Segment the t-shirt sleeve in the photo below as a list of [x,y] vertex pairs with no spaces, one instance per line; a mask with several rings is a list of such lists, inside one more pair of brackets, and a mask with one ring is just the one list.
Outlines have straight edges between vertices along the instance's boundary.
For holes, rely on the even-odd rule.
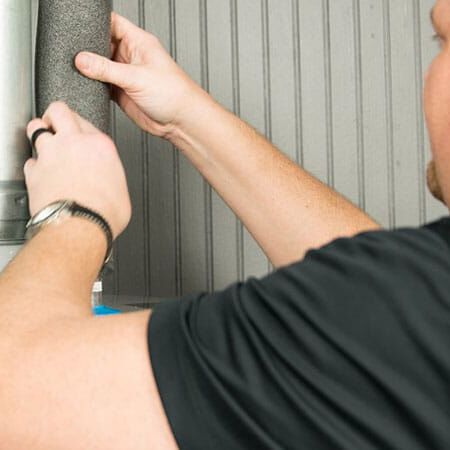
[[166,300],[154,310],[150,320],[148,337],[152,366],[166,413],[180,449],[362,449],[397,448],[417,449],[444,448],[450,441],[448,422],[448,381],[450,373],[450,358],[447,349],[450,338],[448,288],[449,258],[447,245],[431,229],[366,233],[352,239],[341,239],[319,250],[309,252],[303,261],[281,269],[260,280],[253,278],[213,294],[201,294],[178,300]]

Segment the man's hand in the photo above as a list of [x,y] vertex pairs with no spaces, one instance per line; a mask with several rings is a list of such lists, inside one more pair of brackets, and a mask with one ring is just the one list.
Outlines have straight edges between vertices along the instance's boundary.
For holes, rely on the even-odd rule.
[[118,14],[112,13],[112,37],[113,57],[112,61],[99,55],[83,52],[78,55],[75,61],[77,67],[82,74],[90,78],[113,84],[113,97],[126,114],[144,130],[154,135],[162,137],[168,137],[176,126],[182,123],[196,97],[207,97],[208,95],[180,68],[166,51],[155,36],[139,28]]
[[49,133],[41,134],[36,143],[38,158],[28,160],[24,168],[27,186],[29,191],[30,211],[34,214],[54,201],[70,199],[99,213],[109,222],[115,238],[122,233],[128,224],[131,216],[131,204],[124,170],[114,143],[105,135],[62,103],[54,103],[48,109],[42,119],[36,119],[30,122],[27,131],[29,138],[38,128],[50,128],[55,132],[53,136]]
[[[0,276],[0,449],[26,450],[79,449],[119,450],[170,449],[177,448],[162,406],[149,359],[147,340],[149,312],[131,313],[108,318],[92,317],[91,299],[92,287],[104,260],[105,244],[100,228],[90,221],[74,217],[55,226],[46,227],[28,242]],[[44,133],[36,140],[38,160],[29,160],[25,168],[32,214],[56,200],[72,199],[99,212],[109,221],[116,236],[124,229],[130,218],[130,201],[123,168],[114,145],[110,139],[61,103],[51,105],[43,118],[32,121],[27,128],[29,137],[37,128],[51,128],[56,134]]]
[[154,36],[137,27],[117,14],[112,15],[113,61],[91,53],[80,53],[76,59],[76,64],[81,73],[90,78],[113,84],[115,99],[128,116],[146,131],[168,139],[183,152],[243,222],[275,266],[285,265],[302,258],[308,250],[319,247],[339,237],[351,236],[362,231],[380,228],[377,224],[361,210],[293,163],[254,130],[219,105],[178,66]]

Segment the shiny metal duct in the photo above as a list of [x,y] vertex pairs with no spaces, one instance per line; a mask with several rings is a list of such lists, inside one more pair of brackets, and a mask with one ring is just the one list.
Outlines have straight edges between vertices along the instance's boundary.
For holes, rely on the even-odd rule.
[[24,164],[31,154],[29,145],[25,132],[25,126],[32,116],[32,47],[31,0],[0,0],[0,53],[2,57],[2,63],[0,67],[0,121],[2,128],[0,135],[0,245],[23,241],[26,223],[29,216],[26,190],[23,171]]

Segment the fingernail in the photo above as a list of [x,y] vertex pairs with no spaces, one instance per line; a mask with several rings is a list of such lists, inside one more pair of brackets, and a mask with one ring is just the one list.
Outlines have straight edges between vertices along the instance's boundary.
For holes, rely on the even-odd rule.
[[85,70],[89,70],[90,66],[90,61],[91,59],[89,55],[85,53],[80,53],[77,57],[77,64],[79,68]]

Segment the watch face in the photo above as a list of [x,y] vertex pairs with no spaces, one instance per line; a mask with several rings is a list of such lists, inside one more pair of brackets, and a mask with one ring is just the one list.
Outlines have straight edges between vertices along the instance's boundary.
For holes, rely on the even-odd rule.
[[64,208],[67,203],[68,202],[56,202],[48,206],[35,215],[32,220],[32,224],[35,225],[48,219],[52,216],[56,214],[57,212],[63,208]]

